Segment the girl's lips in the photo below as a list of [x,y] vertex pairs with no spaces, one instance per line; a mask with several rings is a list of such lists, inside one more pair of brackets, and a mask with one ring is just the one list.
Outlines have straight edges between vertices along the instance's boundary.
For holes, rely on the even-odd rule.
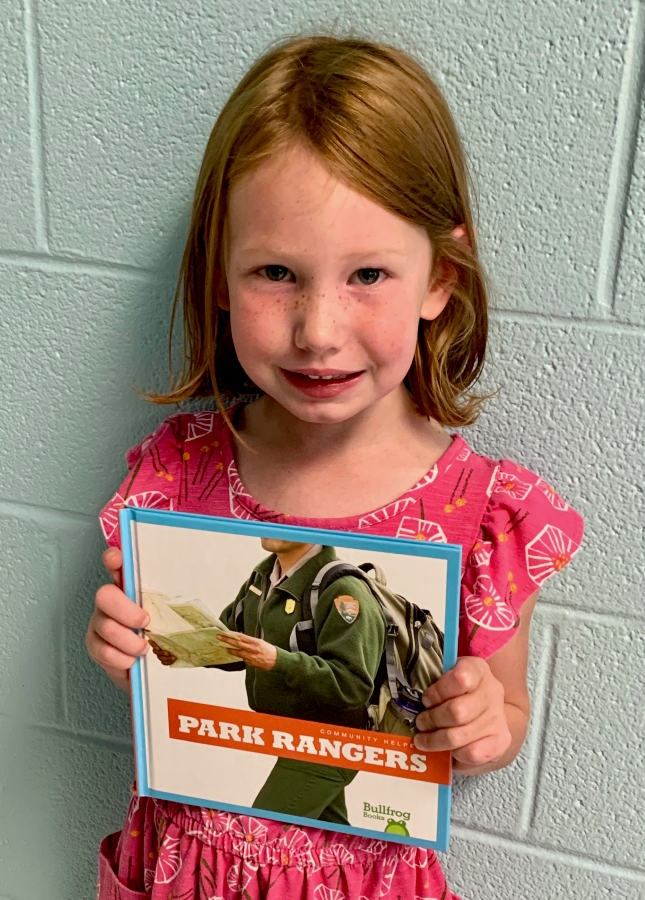
[[329,375],[323,374],[318,377],[311,377],[307,374],[281,369],[282,373],[288,382],[308,396],[317,399],[327,399],[335,397],[353,387],[362,376],[364,372],[356,372],[344,375],[335,374]]

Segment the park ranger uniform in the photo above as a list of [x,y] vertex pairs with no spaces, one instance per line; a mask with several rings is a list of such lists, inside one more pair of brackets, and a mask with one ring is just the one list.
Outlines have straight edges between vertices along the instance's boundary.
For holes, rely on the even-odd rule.
[[[352,576],[341,577],[320,594],[314,615],[315,642],[305,652],[291,649],[290,640],[295,625],[303,620],[301,599],[322,567],[338,559],[334,547],[316,546],[276,583],[276,554],[272,555],[258,564],[233,603],[224,609],[220,619],[232,630],[243,630],[245,634],[261,638],[277,647],[277,661],[271,672],[246,665],[246,688],[250,708],[258,712],[358,728],[367,727],[367,705],[372,695],[385,643],[385,621],[378,602],[364,581]],[[280,758],[254,803],[254,807],[292,815],[348,824],[343,788],[358,774],[353,770]]]

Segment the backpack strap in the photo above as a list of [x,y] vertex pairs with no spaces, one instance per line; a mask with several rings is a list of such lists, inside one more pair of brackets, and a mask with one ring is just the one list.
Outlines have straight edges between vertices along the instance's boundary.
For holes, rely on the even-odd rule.
[[371,579],[366,572],[351,564],[338,560],[334,560],[321,568],[315,577],[310,587],[305,590],[301,600],[302,620],[296,624],[292,630],[289,641],[290,650],[296,652],[301,649],[299,638],[303,638],[302,644],[315,647],[315,613],[320,595],[334,582],[342,577],[350,576],[362,579],[369,587]]
[[316,648],[315,631],[315,612],[320,595],[332,584],[341,577],[350,576],[358,578],[368,586],[378,603],[386,624],[386,636],[384,654],[388,685],[393,698],[399,698],[399,685],[410,688],[396,661],[396,640],[399,630],[392,617],[373,588],[372,578],[366,573],[373,570],[378,579],[379,574],[385,584],[385,579],[381,569],[370,563],[365,563],[358,567],[342,561],[332,561],[321,568],[311,585],[304,593],[302,599],[302,620],[295,625],[291,632],[289,644],[291,650],[295,652],[301,649],[300,642],[305,646]]

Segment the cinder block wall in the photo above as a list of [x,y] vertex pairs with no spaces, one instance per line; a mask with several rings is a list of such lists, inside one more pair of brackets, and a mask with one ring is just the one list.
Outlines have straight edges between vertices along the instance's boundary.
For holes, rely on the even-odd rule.
[[0,893],[5,900],[86,900],[93,895],[96,843],[122,821],[132,769],[127,703],[86,659],[82,638],[100,576],[97,512],[124,474],[123,451],[168,413],[139,401],[129,386],[165,386],[165,344],[173,282],[198,162],[217,111],[251,60],[278,36],[318,26],[355,29],[405,46],[421,56],[443,85],[462,130],[480,186],[480,238],[497,290],[489,382],[504,388],[468,437],[480,451],[517,458],[552,481],[587,517],[587,543],[569,571],[545,588],[535,623],[531,674],[534,708],[532,730],[520,759],[505,772],[456,783],[453,847],[444,860],[453,888],[470,900],[645,897],[643,563],[643,400],[645,380],[645,115],[641,115],[645,66],[645,4],[640,0],[389,0],[384,9],[370,0],[222,0],[146,2],[142,0],[0,0],[0,436],[0,531],[3,583],[0,598]]

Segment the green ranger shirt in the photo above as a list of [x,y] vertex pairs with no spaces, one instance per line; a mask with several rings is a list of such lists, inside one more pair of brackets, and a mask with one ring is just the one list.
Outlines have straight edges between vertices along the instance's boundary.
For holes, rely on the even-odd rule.
[[224,609],[220,619],[232,630],[236,630],[235,611],[239,601],[243,599],[243,629],[245,634],[262,638],[278,648],[276,664],[270,672],[246,665],[246,687],[249,706],[258,712],[354,727],[366,727],[366,706],[372,694],[384,647],[386,630],[384,618],[378,602],[362,579],[351,576],[341,577],[320,594],[315,612],[316,651],[314,655],[290,650],[289,640],[295,624],[303,620],[301,598],[322,567],[338,558],[333,547],[323,547],[320,551],[270,591],[270,578],[276,559],[275,553],[258,564],[234,601]]

